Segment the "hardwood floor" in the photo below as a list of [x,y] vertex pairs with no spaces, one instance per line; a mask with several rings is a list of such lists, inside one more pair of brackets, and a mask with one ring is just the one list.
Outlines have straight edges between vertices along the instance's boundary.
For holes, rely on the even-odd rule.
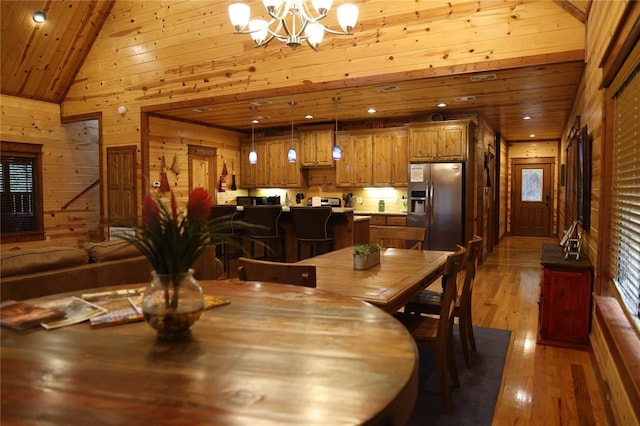
[[[494,415],[493,425],[606,425],[607,421],[590,356],[588,351],[536,345],[539,287],[541,279],[540,253],[542,243],[558,242],[554,239],[519,237],[505,237],[484,260],[478,270],[473,297],[473,325],[513,330],[504,370],[500,393]],[[478,350],[482,352],[482,343],[478,342]]]

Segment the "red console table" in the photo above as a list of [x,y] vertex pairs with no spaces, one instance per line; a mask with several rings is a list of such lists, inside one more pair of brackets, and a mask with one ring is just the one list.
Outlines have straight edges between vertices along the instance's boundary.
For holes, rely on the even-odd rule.
[[538,343],[551,345],[584,348],[588,347],[591,316],[591,302],[593,267],[587,258],[581,257],[578,261],[574,258],[564,259],[564,254],[561,247],[557,244],[543,244],[541,263],[543,267],[539,306]]

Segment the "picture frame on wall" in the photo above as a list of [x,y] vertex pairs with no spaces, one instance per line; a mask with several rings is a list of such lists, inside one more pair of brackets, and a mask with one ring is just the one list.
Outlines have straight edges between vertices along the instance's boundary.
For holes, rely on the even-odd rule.
[[591,141],[586,124],[577,135],[577,150],[576,173],[577,188],[576,195],[577,202],[576,207],[577,219],[582,229],[588,229],[590,225],[590,210],[591,188]]

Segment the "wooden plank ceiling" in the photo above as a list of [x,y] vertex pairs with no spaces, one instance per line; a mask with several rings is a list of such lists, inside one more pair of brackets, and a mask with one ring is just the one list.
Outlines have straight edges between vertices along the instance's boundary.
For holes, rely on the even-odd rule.
[[[328,90],[306,92],[302,89],[265,97],[261,96],[210,100],[205,99],[147,109],[163,116],[221,127],[242,130],[250,128],[250,118],[257,115],[263,118],[261,127],[285,127],[295,121],[296,125],[333,121],[337,116],[341,122],[359,121],[428,120],[435,112],[444,115],[471,113],[483,113],[507,141],[530,141],[535,133],[535,140],[560,139],[583,68],[583,61],[573,58],[565,62],[540,66],[505,69],[492,72],[468,73],[400,81],[389,84],[372,84]],[[58,103],[63,101],[115,1],[3,1],[0,8],[1,30],[1,90],[3,94]],[[556,1],[566,12],[566,19],[574,19],[584,23],[588,14],[589,0]],[[46,24],[36,24],[30,18],[35,10],[42,10],[49,16]],[[378,111],[374,117],[366,113],[368,107],[375,107]],[[442,101],[449,105],[439,110],[435,105]],[[366,2],[357,2],[360,8],[372,7]],[[313,114],[314,118],[306,121],[302,118],[306,114]],[[339,105],[331,100],[336,95],[341,99]],[[533,116],[534,120],[521,120],[524,115]],[[297,104],[294,109],[289,104],[293,99]]]

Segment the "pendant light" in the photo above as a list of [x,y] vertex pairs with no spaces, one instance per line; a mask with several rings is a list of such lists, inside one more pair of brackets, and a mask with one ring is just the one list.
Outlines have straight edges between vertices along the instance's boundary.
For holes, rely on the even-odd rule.
[[252,164],[257,164],[257,153],[255,149],[255,144],[254,137],[255,139],[254,132],[254,123],[252,120],[251,146],[251,150],[249,154],[249,163]]
[[295,163],[297,160],[297,154],[294,145],[294,129],[293,112],[293,108],[297,105],[296,101],[292,100],[288,103],[292,107],[291,130],[291,141],[290,148],[289,148],[287,156],[288,162]]
[[335,122],[335,129],[334,146],[332,152],[332,160],[340,160],[342,156],[342,151],[338,143],[338,104],[342,98],[336,96],[331,99],[336,103]]

